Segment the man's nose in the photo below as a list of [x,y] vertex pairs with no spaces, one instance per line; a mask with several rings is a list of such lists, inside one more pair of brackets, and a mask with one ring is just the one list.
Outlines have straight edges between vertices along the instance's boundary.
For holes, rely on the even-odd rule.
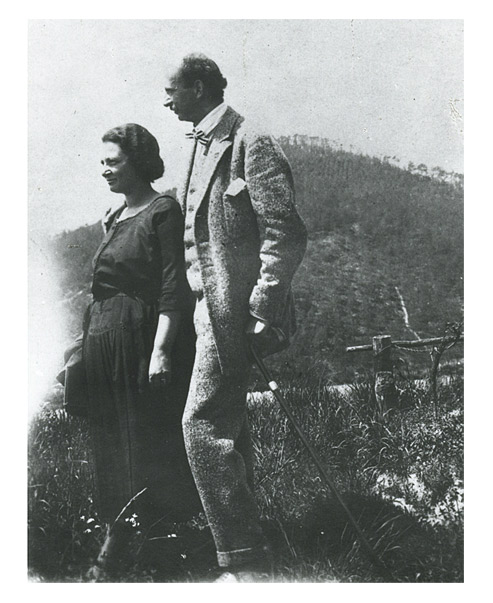
[[166,96],[163,103],[163,106],[167,108],[170,108],[172,103],[172,99],[168,96]]

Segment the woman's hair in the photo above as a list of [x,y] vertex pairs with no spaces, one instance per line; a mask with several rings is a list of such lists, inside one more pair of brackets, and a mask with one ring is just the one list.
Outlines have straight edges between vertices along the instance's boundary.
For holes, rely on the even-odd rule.
[[148,182],[153,182],[164,174],[164,165],[160,155],[159,145],[155,137],[144,127],[133,123],[128,123],[108,130],[102,137],[102,142],[112,142],[119,145],[121,149],[135,169],[139,177]]

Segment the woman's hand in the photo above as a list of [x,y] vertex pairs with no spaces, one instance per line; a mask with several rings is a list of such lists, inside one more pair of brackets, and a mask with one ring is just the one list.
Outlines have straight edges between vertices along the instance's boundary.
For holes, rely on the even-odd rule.
[[152,389],[158,389],[170,385],[171,381],[171,351],[178,327],[180,315],[178,311],[171,311],[169,312],[161,312],[159,316],[153,349],[151,356],[149,370],[149,382]]
[[159,389],[168,386],[171,381],[171,355],[164,351],[158,349],[154,349],[151,356],[149,368],[149,382],[152,389]]

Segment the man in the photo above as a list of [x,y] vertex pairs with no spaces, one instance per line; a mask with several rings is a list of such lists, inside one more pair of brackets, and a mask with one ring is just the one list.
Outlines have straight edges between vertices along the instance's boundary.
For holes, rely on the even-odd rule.
[[179,195],[185,218],[185,257],[189,282],[197,300],[194,319],[197,336],[196,358],[183,421],[184,434],[189,461],[216,546],[219,566],[225,570],[219,581],[259,581],[270,568],[269,554],[263,538],[253,492],[252,452],[246,413],[246,396],[251,360],[248,354],[248,345],[254,345],[265,355],[269,347],[285,334],[282,330],[291,317],[291,281],[306,249],[306,230],[295,208],[293,180],[287,160],[277,143],[270,136],[253,131],[240,115],[224,103],[223,95],[227,82],[214,62],[203,55],[187,55],[167,79],[165,106],[171,109],[180,120],[193,122],[194,130],[189,134],[191,155],[188,172]]

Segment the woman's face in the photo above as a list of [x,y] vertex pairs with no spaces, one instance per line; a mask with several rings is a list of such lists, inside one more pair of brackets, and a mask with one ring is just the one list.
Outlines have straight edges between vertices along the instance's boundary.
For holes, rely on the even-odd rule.
[[103,158],[100,160],[103,167],[102,175],[107,182],[111,191],[117,193],[129,194],[140,181],[135,169],[127,157],[118,144],[111,142],[103,142]]

